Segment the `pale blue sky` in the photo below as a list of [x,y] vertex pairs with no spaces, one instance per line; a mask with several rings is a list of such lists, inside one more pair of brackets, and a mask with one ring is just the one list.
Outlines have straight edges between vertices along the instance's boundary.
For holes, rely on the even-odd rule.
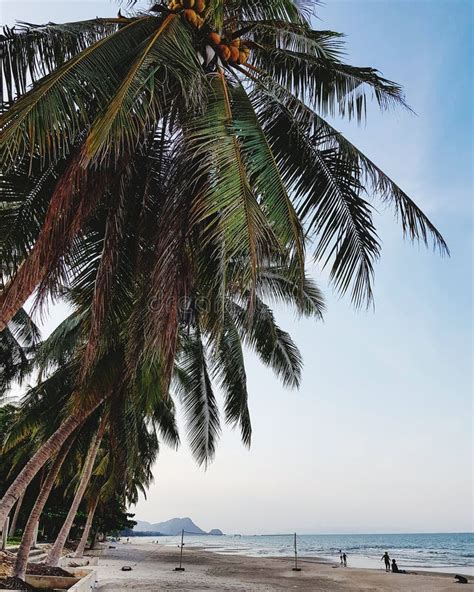
[[[359,127],[339,121],[335,124],[395,179],[433,219],[446,238],[453,256],[444,260],[422,248],[404,243],[390,211],[380,208],[383,215],[377,221],[383,245],[383,257],[376,270],[376,311],[355,312],[348,301],[337,299],[320,279],[329,299],[325,323],[297,322],[291,313],[282,311],[278,317],[300,346],[305,360],[304,380],[299,392],[288,392],[251,356],[247,359],[254,437],[250,452],[240,445],[237,433],[225,431],[214,463],[206,472],[196,467],[185,445],[178,453],[163,448],[148,499],[138,503],[136,517],[154,522],[188,514],[204,529],[217,527],[229,533],[306,532],[388,532],[473,530],[472,485],[473,468],[472,409],[472,212],[473,182],[472,3],[468,1],[329,1],[318,9],[319,27],[342,31],[348,35],[348,60],[354,64],[378,67],[385,76],[402,84],[416,116],[399,111],[382,115],[370,108],[368,125]],[[73,20],[116,13],[117,5],[109,1],[38,2],[3,2],[3,22],[11,23],[16,19],[36,22]]]

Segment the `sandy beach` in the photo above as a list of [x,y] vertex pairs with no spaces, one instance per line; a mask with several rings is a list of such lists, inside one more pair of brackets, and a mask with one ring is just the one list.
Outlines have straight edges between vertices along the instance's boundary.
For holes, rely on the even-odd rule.
[[[179,561],[179,549],[157,544],[118,544],[112,549],[107,549],[107,554],[101,557],[97,567],[99,591],[118,592],[134,590],[141,592],[157,592],[163,590],[189,592],[211,591],[240,592],[248,591],[265,592],[287,590],[331,592],[386,591],[440,592],[459,591],[459,584],[455,583],[453,575],[424,573],[412,574],[393,574],[380,570],[335,567],[331,564],[320,562],[316,559],[305,559],[301,561],[302,572],[293,572],[291,560],[276,558],[254,558],[235,555],[223,555],[197,549],[186,548],[183,557],[184,572],[173,572]],[[120,571],[123,565],[131,565],[132,571],[126,572]],[[467,590],[474,589],[474,582],[470,579]]]

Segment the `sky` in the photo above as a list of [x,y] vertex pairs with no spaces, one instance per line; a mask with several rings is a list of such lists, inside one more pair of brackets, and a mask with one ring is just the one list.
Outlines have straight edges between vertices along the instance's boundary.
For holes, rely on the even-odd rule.
[[[383,245],[382,258],[376,267],[375,310],[355,311],[348,300],[337,297],[316,267],[311,269],[327,296],[328,309],[324,322],[297,320],[291,311],[278,310],[278,320],[300,346],[305,364],[300,390],[288,391],[251,355],[246,356],[253,429],[252,449],[241,446],[238,433],[225,428],[215,460],[206,471],[196,465],[185,442],[177,452],[163,446],[154,470],[155,480],[146,497],[132,510],[138,519],[153,522],[189,515],[202,529],[219,528],[227,533],[256,534],[292,532],[307,533],[448,532],[473,531],[473,368],[473,121],[473,4],[468,0],[328,1],[317,9],[316,28],[338,30],[347,34],[347,62],[377,68],[388,78],[401,83],[416,115],[400,110],[381,114],[371,107],[364,126],[337,120],[332,122],[413,197],[443,233],[451,251],[451,258],[441,258],[430,250],[405,242],[391,210],[380,203],[376,222]],[[2,23],[64,21],[116,14],[117,3],[106,1],[2,1]],[[46,333],[60,320],[65,311],[56,306],[45,326]]]

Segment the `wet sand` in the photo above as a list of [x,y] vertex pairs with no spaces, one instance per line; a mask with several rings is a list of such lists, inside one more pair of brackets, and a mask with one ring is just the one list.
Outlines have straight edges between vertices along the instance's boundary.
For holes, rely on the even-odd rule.
[[[330,592],[334,591],[349,592],[393,592],[440,592],[459,591],[459,584],[455,583],[453,575],[425,573],[413,574],[394,574],[379,570],[335,567],[331,564],[320,562],[316,559],[301,559],[302,572],[293,572],[291,560],[279,558],[254,558],[235,555],[223,555],[197,549],[185,548],[183,555],[184,572],[173,572],[179,561],[179,549],[157,544],[117,544],[115,549],[107,549],[107,554],[101,557],[97,568],[98,578],[98,590],[112,592],[132,591],[143,592],[175,591],[188,592],[218,591],[225,592],[269,592],[285,590],[295,590],[305,592]],[[474,590],[474,584],[471,578],[469,584],[460,590]],[[133,567],[131,572],[120,571],[125,564]]]

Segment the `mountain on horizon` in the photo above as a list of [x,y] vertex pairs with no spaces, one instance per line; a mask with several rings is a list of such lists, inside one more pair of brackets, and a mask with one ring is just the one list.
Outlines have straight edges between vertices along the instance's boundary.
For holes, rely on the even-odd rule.
[[194,534],[223,534],[219,529],[213,529],[208,533],[197,526],[188,516],[184,518],[175,518],[162,522],[152,524],[151,522],[137,520],[137,523],[133,530],[136,532],[159,532],[165,535],[174,536],[180,534],[184,529],[185,533]]

